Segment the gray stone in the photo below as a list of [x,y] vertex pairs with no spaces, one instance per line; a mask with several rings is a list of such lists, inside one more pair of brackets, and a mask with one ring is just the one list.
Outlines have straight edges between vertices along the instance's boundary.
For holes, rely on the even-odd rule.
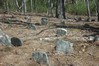
[[97,41],[99,41],[99,37],[97,35],[94,40]]
[[11,41],[9,36],[7,35],[0,29],[0,43],[1,43],[6,46],[12,46]]
[[47,54],[44,52],[34,52],[32,55],[33,58],[37,63],[42,64],[42,63],[46,65],[47,66],[49,66],[49,63]]
[[99,37],[95,36],[88,36],[88,40],[93,42],[98,41],[99,41]]
[[67,35],[67,30],[63,28],[57,28],[56,35],[59,36]]
[[48,20],[45,16],[44,18],[41,18],[41,25],[47,25],[48,24]]
[[57,41],[56,39],[56,49],[57,53],[61,54],[59,53],[68,54],[69,54],[73,52],[73,43],[71,43],[71,42],[58,39]]
[[28,29],[36,30],[36,26],[32,23],[28,23],[28,25],[27,23]]
[[22,46],[23,42],[22,40],[16,37],[12,37],[11,40],[11,44],[14,46],[19,47],[17,46]]
[[90,41],[94,41],[95,37],[93,36],[88,36],[88,40]]
[[27,20],[32,18],[30,17],[32,16],[25,16],[24,19],[28,19]]

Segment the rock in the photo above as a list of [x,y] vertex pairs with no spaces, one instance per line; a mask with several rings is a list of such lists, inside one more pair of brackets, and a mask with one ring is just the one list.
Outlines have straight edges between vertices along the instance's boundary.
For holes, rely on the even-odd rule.
[[65,26],[65,21],[62,20],[60,23],[60,25]]
[[28,19],[27,20],[32,18],[30,17],[32,16],[25,16],[24,19]]
[[99,46],[99,36],[96,36],[94,40],[95,42],[93,43],[97,46]]
[[93,36],[88,36],[88,40],[90,41],[94,41],[95,37]]
[[14,37],[12,37],[11,40],[11,44],[14,46],[19,47],[17,46],[22,46],[23,42],[23,41],[18,38]]
[[59,53],[68,54],[69,54],[73,52],[73,43],[71,43],[71,42],[58,39],[57,41],[56,39],[56,49],[57,53],[61,54]]
[[67,35],[67,30],[63,28],[58,28],[56,32],[56,35],[59,36]]
[[6,46],[12,46],[11,43],[10,37],[4,33],[3,32],[0,28],[0,43],[1,43]]
[[44,18],[41,18],[41,25],[47,25],[48,24],[48,20],[45,16]]
[[94,40],[97,41],[99,41],[99,37],[97,36],[95,36]]
[[88,40],[91,41],[96,42],[94,41],[99,41],[99,37],[95,36],[88,36]]
[[48,66],[49,66],[49,63],[47,54],[44,52],[34,52],[32,55],[32,57],[37,63],[42,64],[42,63]]
[[36,26],[32,23],[28,23],[28,25],[27,23],[28,29],[36,30]]

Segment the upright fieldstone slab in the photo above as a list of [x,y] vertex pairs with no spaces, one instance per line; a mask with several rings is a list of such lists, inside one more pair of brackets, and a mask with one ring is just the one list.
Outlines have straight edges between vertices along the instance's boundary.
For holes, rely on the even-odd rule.
[[58,54],[62,54],[60,53],[65,54],[69,54],[73,52],[73,43],[71,43],[71,42],[58,39],[57,41],[56,39],[56,50]]
[[94,41],[95,39],[95,37],[93,36],[88,36],[88,40],[90,41]]
[[32,16],[25,16],[24,19],[28,19],[27,20],[32,18],[30,17]]
[[36,26],[32,23],[28,23],[27,25],[28,29],[36,30]]
[[46,17],[42,17],[44,18],[41,18],[41,25],[47,25],[48,23],[48,19]]
[[60,36],[67,35],[67,30],[63,28],[57,28],[56,33],[57,36]]
[[37,63],[42,64],[46,64],[44,65],[49,66],[49,63],[47,54],[44,52],[34,52],[33,54],[32,52],[32,57]]
[[12,37],[11,40],[11,44],[16,47],[21,46],[22,46],[23,42],[22,40],[16,37]]
[[12,46],[11,41],[9,36],[7,35],[0,29],[0,43],[2,43],[2,45],[8,46]]

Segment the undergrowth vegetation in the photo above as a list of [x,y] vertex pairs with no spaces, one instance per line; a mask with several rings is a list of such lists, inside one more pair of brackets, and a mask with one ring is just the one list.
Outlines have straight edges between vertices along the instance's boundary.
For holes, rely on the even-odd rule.
[[[69,0],[69,3],[65,2],[65,8],[66,8],[66,12],[71,14],[76,14],[76,15],[86,15],[87,14],[86,3],[84,2],[84,0],[77,0],[77,3],[74,3],[74,4],[73,3],[70,3],[70,0]],[[32,12],[35,12],[35,10],[36,10],[36,12],[38,12],[38,13],[46,13],[47,12],[47,6],[46,5],[48,5],[46,4],[46,0],[36,0],[36,3],[34,3],[34,0],[33,1],[32,3],[33,5],[32,8],[33,8],[33,11]],[[95,0],[89,0],[90,3],[90,11],[91,11],[91,15],[95,15],[96,14],[96,4],[95,4]],[[14,12],[18,9],[16,8],[15,1],[14,0],[7,0],[7,1],[9,1],[8,5],[9,5],[9,11],[14,11]],[[31,3],[30,0],[27,0],[27,3],[26,4],[27,4],[27,12],[30,12],[31,11],[30,4]],[[4,0],[2,0],[0,1],[0,11],[1,9],[5,9],[5,8],[3,8],[4,6],[3,2]],[[53,11],[55,12],[55,9],[56,9],[56,0],[53,0],[54,6],[53,6]],[[21,0],[18,0],[19,3],[19,6],[21,6],[21,2],[22,2]],[[36,5],[36,7],[34,7],[34,4]],[[5,0],[6,1],[6,0]],[[35,9],[36,8],[36,9]]]

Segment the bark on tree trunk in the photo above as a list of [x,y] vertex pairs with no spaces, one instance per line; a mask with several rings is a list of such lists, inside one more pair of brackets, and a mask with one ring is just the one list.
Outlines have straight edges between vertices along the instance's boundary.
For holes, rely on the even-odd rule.
[[33,0],[30,0],[30,8],[32,13],[33,9],[33,7],[32,9],[33,5]]
[[25,14],[27,12],[26,5],[26,0],[22,0],[22,14]]
[[97,0],[97,12],[98,22],[99,20],[99,0]]
[[7,0],[6,5],[6,10],[8,14],[9,12],[9,4]]
[[37,0],[34,0],[33,3],[34,4],[33,7],[34,12],[37,13],[37,7],[36,9],[37,5]]
[[21,12],[22,6],[24,5],[19,6],[18,0],[15,0],[17,11],[17,12]]
[[57,0],[56,3],[56,17],[58,18],[65,19],[65,11],[64,0]]
[[47,3],[47,15],[49,16],[53,16],[53,0],[47,0],[46,5]]
[[72,0],[72,4],[77,4],[77,0]]
[[91,21],[91,17],[89,4],[89,0],[85,0],[86,2],[87,13],[88,17],[88,21]]
[[96,18],[97,16],[97,1],[95,0],[95,3],[94,1],[96,8],[95,7],[96,14]]

